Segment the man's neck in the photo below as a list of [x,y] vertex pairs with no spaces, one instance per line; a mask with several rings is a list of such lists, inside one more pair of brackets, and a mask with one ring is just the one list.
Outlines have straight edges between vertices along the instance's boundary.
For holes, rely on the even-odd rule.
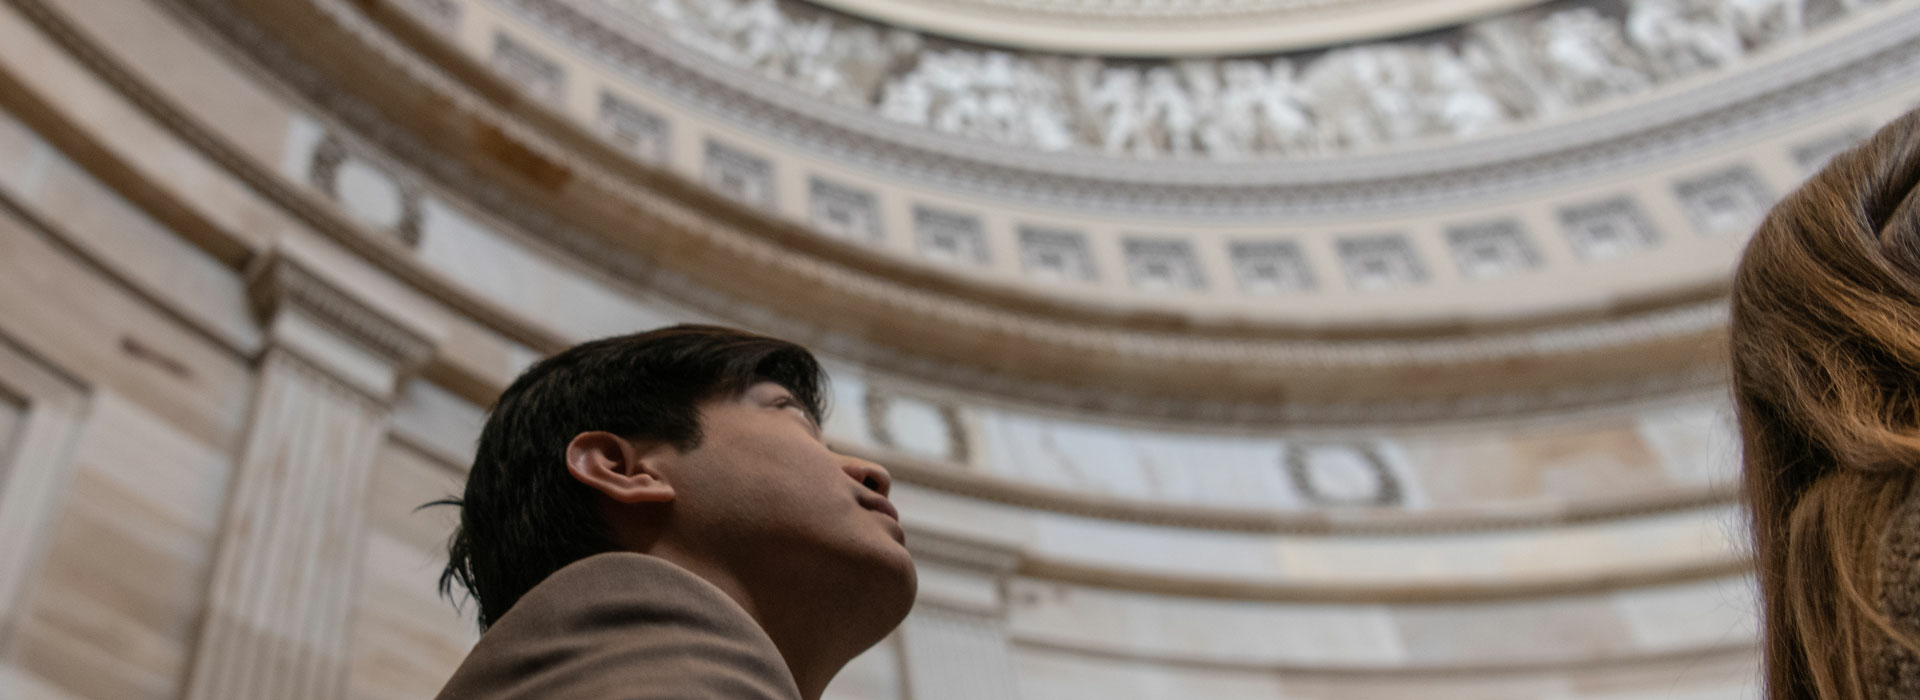
[[650,553],[675,564],[714,585],[743,609],[769,637],[782,655],[803,700],[819,700],[828,684],[846,664],[866,647],[840,638],[845,626],[836,624],[831,609],[817,603],[820,598],[808,596],[785,580],[781,589],[791,594],[776,600],[757,592],[733,572],[669,549]]

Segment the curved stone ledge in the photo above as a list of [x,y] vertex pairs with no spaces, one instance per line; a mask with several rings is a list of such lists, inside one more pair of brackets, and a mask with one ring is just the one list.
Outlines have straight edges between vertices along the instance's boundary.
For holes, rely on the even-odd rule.
[[[745,294],[762,297],[779,292],[772,283],[778,278],[743,276],[736,270],[710,281],[725,283],[719,287],[702,287],[676,275],[638,261],[622,261],[623,254],[608,249],[609,242],[624,246],[637,242],[602,239],[598,242],[590,241],[549,219],[515,221],[547,236],[554,242],[580,251],[582,261],[612,261],[617,269],[608,271],[616,278],[647,277],[658,285],[653,289],[673,295],[677,302],[711,310],[723,316],[745,315],[766,320],[777,325],[769,329],[805,340],[818,340],[818,345],[852,358],[916,374],[934,372],[950,377],[940,381],[965,383],[1037,398],[1044,401],[1072,403],[1087,409],[1133,412],[1169,417],[1183,414],[1199,417],[1211,414],[1227,419],[1255,422],[1265,420],[1327,420],[1338,413],[1329,413],[1329,407],[1314,407],[1308,403],[1292,409],[1262,405],[1251,396],[1271,397],[1275,395],[1307,397],[1312,386],[1304,383],[1304,377],[1314,377],[1321,383],[1357,389],[1357,385],[1340,383],[1321,368],[1305,373],[1289,373],[1285,389],[1266,383],[1248,381],[1231,386],[1249,393],[1248,399],[1202,409],[1176,397],[1199,386],[1174,365],[1165,362],[1166,352],[1184,343],[1171,342],[1171,338],[1106,339],[1088,335],[1086,328],[1056,329],[1069,332],[1062,350],[1072,353],[1074,371],[1066,374],[1085,374],[1097,366],[1087,361],[1101,355],[1088,356],[1087,351],[1103,352],[1117,350],[1131,354],[1144,351],[1147,356],[1123,361],[1109,368],[1102,366],[1100,373],[1118,373],[1137,378],[1146,377],[1165,384],[1162,398],[1145,400],[1137,396],[1105,396],[1051,384],[1002,377],[953,364],[954,360],[932,362],[901,354],[898,349],[877,346],[848,335],[843,330],[779,321],[784,315],[797,312],[791,309],[750,307],[742,309],[740,299],[726,299],[727,294]],[[890,334],[890,338],[910,337],[927,344],[927,349],[939,348],[941,355],[959,353],[969,358],[995,360],[992,371],[1044,372],[1059,375],[1057,366],[1035,362],[1037,355],[1049,343],[1031,334],[1047,331],[1047,327],[1008,328],[1009,314],[1004,309],[993,312],[995,320],[987,327],[956,337],[955,332],[964,328],[951,323],[951,319],[941,319],[937,330],[923,338],[918,333]],[[1417,402],[1396,408],[1374,405],[1351,405],[1348,421],[1374,415],[1385,420],[1433,419],[1456,411],[1475,413],[1487,411],[1534,411],[1544,407],[1532,398],[1513,397],[1477,402],[1469,398]],[[892,313],[896,323],[902,318],[924,318],[929,315],[918,309],[908,312],[901,309],[902,294],[910,287],[878,285],[854,277],[861,295],[875,295],[864,300],[847,302],[847,308],[865,308]],[[1643,347],[1640,352],[1620,352],[1610,348],[1606,355],[1616,360],[1631,357],[1641,362],[1662,356],[1662,352],[1680,351],[1688,363],[1703,360],[1700,340],[1691,338],[1686,340],[1670,339],[1668,351],[1655,352]],[[1644,389],[1629,385],[1601,386],[1583,396],[1569,393],[1562,387],[1547,395],[1555,401],[1591,401],[1594,394],[1606,397],[1630,396]],[[1264,355],[1228,344],[1208,351],[1218,358],[1209,362],[1224,362],[1233,365],[1255,356],[1275,357],[1270,351]],[[792,281],[805,283],[817,294],[826,280],[847,279],[838,272],[828,275],[829,268],[798,269],[811,279]],[[753,251],[748,259],[785,259],[763,245],[728,239],[724,244],[731,247],[745,246]],[[461,189],[480,192],[484,198],[507,196],[486,183],[468,180],[458,183]],[[983,347],[1006,347],[1024,345],[1023,357],[995,357],[993,352],[981,353]],[[1428,380],[1464,381],[1467,376],[1457,371],[1417,373]],[[1577,363],[1590,373],[1599,367],[1595,350],[1567,360]],[[663,234],[693,222],[685,218],[690,213],[680,212],[655,232]],[[1252,379],[1244,365],[1231,370],[1201,366],[1191,370],[1203,375],[1229,371]],[[1322,358],[1345,357],[1356,359],[1374,357],[1365,353],[1344,353],[1330,348],[1313,356]],[[520,144],[541,143],[542,139],[533,136],[523,128],[515,127],[511,131]],[[402,155],[415,162],[430,164],[432,159],[407,150],[404,143],[398,143]],[[658,212],[672,212],[675,206],[657,197],[645,200]],[[365,125],[365,133],[382,138],[383,131],[391,135],[392,129],[375,123]],[[725,284],[737,285],[745,277],[757,281],[754,291],[728,289]],[[1401,381],[1394,386],[1396,394],[1418,390],[1417,386]],[[1511,378],[1517,376],[1511,363],[1500,362],[1500,374]],[[987,321],[980,308],[963,314],[963,318]],[[1595,338],[1593,333],[1573,331],[1567,340]],[[527,322],[522,318],[510,323],[502,322],[496,326],[508,328],[524,327]],[[1675,379],[1669,374],[1652,382],[1663,387],[1670,386]],[[1210,393],[1217,393],[1229,387],[1208,382],[1204,384]],[[1538,348],[1538,342],[1517,340],[1516,348]],[[1417,353],[1409,345],[1406,356],[1411,357],[1433,349],[1425,346]],[[695,228],[706,227],[703,236],[714,235],[710,223],[702,222]],[[543,341],[552,336],[549,332],[526,333]],[[601,199],[598,204],[583,203],[588,209],[605,206],[610,200]],[[456,153],[486,153],[486,147],[477,151],[455,148]],[[1680,378],[1682,385],[1695,386],[1697,380]],[[570,205],[558,207],[558,211],[572,211],[579,208]],[[1149,372],[1134,371],[1136,365],[1154,368]],[[857,319],[846,318],[839,322],[863,323]],[[577,177],[569,189],[582,186]],[[689,195],[692,201],[704,201],[704,197]],[[453,102],[463,104],[471,100],[470,96]],[[445,110],[424,113],[444,116]],[[396,143],[390,140],[383,145],[396,148]],[[599,184],[611,186],[614,181],[610,179]],[[631,223],[633,213],[628,211],[626,221]],[[933,299],[915,299],[916,305]],[[1016,337],[1005,337],[1007,331],[1014,331]],[[1378,366],[1377,362],[1369,361],[1367,366]],[[387,75],[396,73],[389,70],[379,74]],[[880,307],[872,303],[884,299]],[[981,331],[994,334],[983,337]],[[1555,373],[1542,367],[1541,372]],[[956,343],[960,336],[968,339]]]
[[940,465],[888,451],[842,447],[844,451],[885,464],[899,481],[928,489],[1011,506],[1107,520],[1227,532],[1347,536],[1459,533],[1589,524],[1730,505],[1736,494],[1723,486],[1585,502],[1508,505],[1494,504],[1473,508],[1412,511],[1396,510],[1305,510],[1297,512],[1201,506],[1108,497],[1011,480],[976,476],[949,465]]
[[[1047,639],[1015,638],[1014,642],[1023,650],[1077,657],[1082,663],[1095,660],[1143,664],[1198,670],[1282,675],[1315,679],[1336,688],[1356,679],[1414,681],[1429,689],[1437,684],[1460,685],[1470,692],[1480,686],[1502,686],[1514,676],[1561,674],[1572,672],[1632,672],[1637,667],[1722,661],[1746,671],[1756,664],[1757,647],[1750,643],[1732,643],[1675,653],[1623,655],[1619,657],[1556,662],[1530,663],[1437,664],[1405,668],[1366,666],[1347,668],[1195,658],[1189,655],[1151,654],[1097,644],[1065,643]],[[1720,691],[1743,690],[1751,682],[1747,674],[1730,674]],[[1372,683],[1351,683],[1365,688]]]
[[1730,556],[1722,560],[1684,563],[1672,566],[1616,570],[1595,576],[1473,582],[1426,582],[1399,584],[1379,584],[1326,581],[1299,583],[1260,581],[1236,578],[1162,574],[1058,560],[1024,559],[1017,571],[1039,581],[1104,587],[1159,595],[1239,601],[1260,601],[1299,604],[1457,604],[1544,599],[1670,585],[1751,572],[1751,563],[1745,558]]
[[1090,518],[994,504],[901,483],[894,495],[910,533],[923,530],[937,535],[1019,543],[1021,571],[1084,583],[1117,582],[1174,595],[1302,601],[1473,600],[1528,598],[1684,581],[1743,571],[1746,545],[1738,509],[1722,507],[1598,523],[1505,531],[1387,535],[1295,535],[1229,532]]
[[[1197,599],[1022,578],[1009,581],[1009,634],[1018,642],[1100,656],[1126,656],[1158,663],[1335,674],[1374,671],[1405,676],[1442,670],[1486,672],[1496,665],[1541,667],[1627,663],[1665,656],[1685,657],[1752,646],[1757,640],[1755,587],[1750,575],[1733,575],[1672,584],[1532,599],[1461,603],[1390,602],[1309,604]],[[1495,621],[1493,636],[1472,636],[1468,621]]]

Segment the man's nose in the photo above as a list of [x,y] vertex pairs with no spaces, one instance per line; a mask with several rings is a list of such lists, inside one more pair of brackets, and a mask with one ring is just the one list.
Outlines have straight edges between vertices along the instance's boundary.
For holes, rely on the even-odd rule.
[[850,459],[843,467],[844,472],[851,478],[884,497],[890,493],[891,485],[891,476],[884,467],[875,463],[860,459]]

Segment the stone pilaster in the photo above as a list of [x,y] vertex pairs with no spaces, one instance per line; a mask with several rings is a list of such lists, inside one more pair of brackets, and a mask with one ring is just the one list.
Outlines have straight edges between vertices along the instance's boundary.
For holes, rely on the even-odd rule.
[[336,700],[343,697],[351,616],[363,559],[365,491],[374,460],[387,431],[388,407],[400,382],[427,359],[434,345],[421,324],[387,305],[360,298],[323,271],[316,258],[282,247],[250,271],[250,292],[267,328],[249,428],[238,458],[187,692],[188,700]]
[[1006,630],[1006,583],[1019,562],[1019,550],[1009,544],[994,543],[915,528],[908,536],[920,577],[920,590],[915,607],[899,630],[904,700],[971,700],[982,698],[1017,700],[1018,696]]

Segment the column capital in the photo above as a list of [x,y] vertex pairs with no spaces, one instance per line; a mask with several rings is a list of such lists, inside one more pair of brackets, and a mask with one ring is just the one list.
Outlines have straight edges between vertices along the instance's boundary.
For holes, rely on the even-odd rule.
[[249,296],[266,332],[263,353],[277,350],[289,353],[384,405],[391,401],[401,381],[424,365],[431,357],[440,339],[439,329],[426,315],[395,301],[371,294],[346,281],[357,271],[336,269],[341,263],[328,260],[325,252],[298,242],[282,240],[250,264],[247,274]]

